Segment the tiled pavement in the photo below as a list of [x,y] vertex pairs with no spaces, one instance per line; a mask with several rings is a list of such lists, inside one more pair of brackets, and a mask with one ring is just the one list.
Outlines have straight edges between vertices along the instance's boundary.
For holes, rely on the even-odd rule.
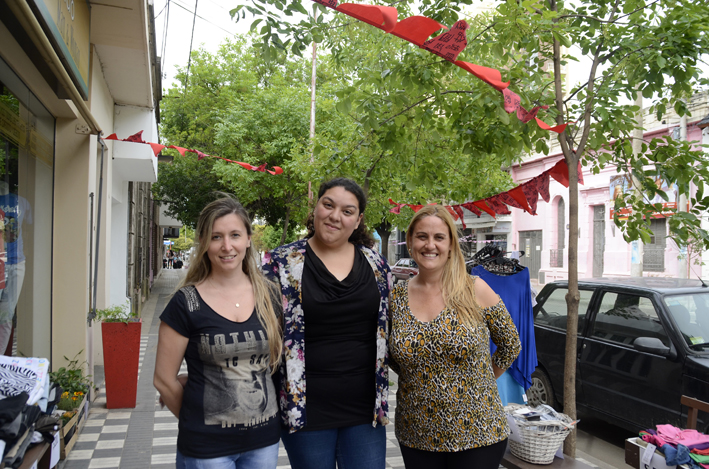
[[[177,420],[169,411],[160,409],[157,393],[152,383],[155,361],[159,316],[185,270],[170,270],[164,269],[157,280],[151,295],[143,310],[139,377],[136,409],[105,409],[105,389],[101,390],[91,406],[89,416],[76,444],[65,460],[60,462],[59,469],[84,469],[113,468],[129,469],[166,468],[174,467],[178,426]],[[398,444],[395,438],[393,424],[387,426],[387,468],[404,468]],[[279,452],[278,469],[290,468],[285,451],[281,445]],[[395,408],[395,386],[390,393],[390,405]]]

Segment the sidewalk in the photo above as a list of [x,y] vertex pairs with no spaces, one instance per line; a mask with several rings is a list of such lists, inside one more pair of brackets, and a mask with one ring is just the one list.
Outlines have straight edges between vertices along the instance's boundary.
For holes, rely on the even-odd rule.
[[[137,404],[135,409],[105,409],[105,388],[101,390],[92,404],[88,419],[76,444],[66,460],[60,462],[58,469],[76,469],[119,468],[123,469],[174,468],[178,427],[177,419],[169,411],[160,409],[157,393],[152,383],[158,335],[159,317],[181,277],[185,274],[187,270],[170,270],[164,269],[155,283],[150,297],[143,310],[139,377],[138,381]],[[392,424],[386,426],[387,436],[387,468],[405,469]],[[279,452],[278,469],[290,469],[285,451],[281,445]],[[390,393],[390,407],[395,408],[395,386]]]

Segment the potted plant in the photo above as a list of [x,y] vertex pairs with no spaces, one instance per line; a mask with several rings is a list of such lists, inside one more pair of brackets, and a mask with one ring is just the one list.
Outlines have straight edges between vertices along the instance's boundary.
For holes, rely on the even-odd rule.
[[64,460],[74,445],[88,415],[86,402],[93,384],[88,376],[84,376],[83,367],[79,365],[78,354],[72,359],[65,358],[68,362],[67,366],[49,373],[51,382],[59,386],[62,390],[59,401],[56,405],[54,414],[60,417],[62,423],[60,431],[60,458]]
[[104,359],[104,364],[106,391],[106,407],[110,409],[119,408],[134,408],[136,404],[140,343],[142,320],[129,311],[129,304],[115,305],[105,309],[97,310],[95,319],[101,322]]

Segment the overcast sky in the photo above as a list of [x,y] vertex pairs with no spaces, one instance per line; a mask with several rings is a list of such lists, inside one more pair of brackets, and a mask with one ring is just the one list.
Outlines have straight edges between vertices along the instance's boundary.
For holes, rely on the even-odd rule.
[[[169,89],[174,80],[177,66],[185,67],[189,58],[190,43],[194,14],[195,2],[190,0],[170,0],[169,11],[166,7],[168,0],[154,0],[157,52],[162,58],[163,82],[163,89]],[[237,23],[231,20],[228,10],[237,7],[239,0],[197,0],[197,15],[194,25],[193,51],[202,46],[211,53],[216,52],[225,39],[234,35],[248,32],[252,20],[249,16]]]

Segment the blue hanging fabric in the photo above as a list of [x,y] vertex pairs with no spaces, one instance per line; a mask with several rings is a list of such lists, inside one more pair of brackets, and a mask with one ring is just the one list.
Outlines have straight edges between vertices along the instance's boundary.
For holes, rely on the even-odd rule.
[[[529,271],[526,267],[520,272],[510,275],[496,275],[485,270],[482,266],[478,265],[472,269],[472,274],[481,278],[501,297],[518,331],[522,347],[521,353],[507,371],[524,390],[531,388],[531,376],[537,365],[537,358],[534,331],[531,288]],[[491,342],[491,355],[496,350],[496,346]]]

